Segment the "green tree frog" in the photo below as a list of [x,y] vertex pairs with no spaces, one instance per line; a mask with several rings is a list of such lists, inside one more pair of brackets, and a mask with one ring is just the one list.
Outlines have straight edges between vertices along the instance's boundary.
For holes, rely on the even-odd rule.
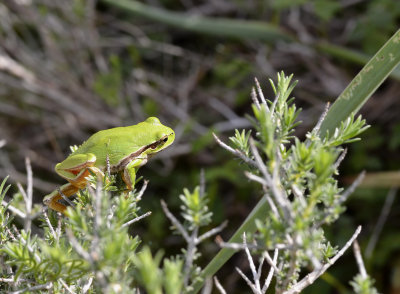
[[65,212],[66,206],[58,201],[62,198],[60,192],[67,197],[74,195],[79,189],[86,187],[87,183],[86,177],[93,173],[103,178],[107,167],[107,157],[109,162],[110,172],[114,174],[120,173],[122,178],[126,185],[128,190],[134,189],[137,170],[146,163],[155,154],[171,145],[175,138],[175,134],[172,129],[164,125],[155,117],[149,117],[144,121],[136,125],[124,127],[119,127],[100,131],[94,134],[75,151],[69,155],[66,159],[55,166],[55,171],[69,182],[45,197],[43,202],[52,209],[61,212]]

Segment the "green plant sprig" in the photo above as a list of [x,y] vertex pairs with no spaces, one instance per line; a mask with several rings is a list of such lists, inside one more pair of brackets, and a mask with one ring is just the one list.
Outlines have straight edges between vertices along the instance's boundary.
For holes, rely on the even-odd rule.
[[[272,102],[265,99],[260,88],[257,86],[258,100],[253,97],[253,110],[254,116],[252,120],[256,133],[254,139],[244,130],[235,132],[235,136],[230,138],[234,148],[226,145],[218,138],[217,142],[222,146],[248,163],[247,177],[263,185],[263,191],[267,191],[243,224],[229,240],[229,244],[240,242],[241,235],[245,232],[252,234],[257,241],[271,250],[283,245],[293,249],[279,258],[283,268],[278,275],[276,288],[284,290],[299,282],[299,274],[304,264],[317,268],[334,256],[337,252],[325,237],[322,224],[334,222],[344,210],[343,203],[337,196],[342,192],[333,176],[338,174],[338,166],[343,155],[343,149],[340,145],[357,141],[357,136],[368,128],[361,117],[355,119],[353,114],[336,128],[332,134],[326,132],[324,137],[320,137],[320,127],[323,123],[324,115],[316,127],[308,134],[304,143],[290,135],[298,124],[297,119],[299,112],[289,97],[296,83],[291,83],[292,76],[286,77],[283,73],[279,73],[276,85],[271,82],[276,97]],[[202,279],[214,274],[217,270],[235,251],[230,248],[223,248],[202,272]],[[200,281],[193,285],[194,293],[199,289]]]

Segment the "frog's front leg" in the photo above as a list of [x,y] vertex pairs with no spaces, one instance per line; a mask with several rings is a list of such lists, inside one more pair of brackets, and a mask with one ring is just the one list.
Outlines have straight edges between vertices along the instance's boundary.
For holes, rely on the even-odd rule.
[[126,185],[128,190],[133,190],[135,183],[137,170],[143,165],[147,162],[147,157],[143,157],[141,158],[137,158],[128,163],[125,167],[123,171],[122,178]]

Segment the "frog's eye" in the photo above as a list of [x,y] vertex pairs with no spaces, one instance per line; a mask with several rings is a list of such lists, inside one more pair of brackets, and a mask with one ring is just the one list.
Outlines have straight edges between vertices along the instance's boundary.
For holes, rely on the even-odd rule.
[[162,142],[166,143],[168,141],[168,137],[164,137],[166,138],[162,139]]
[[152,124],[161,124],[160,120],[158,118],[154,117],[150,117],[146,119],[146,122]]

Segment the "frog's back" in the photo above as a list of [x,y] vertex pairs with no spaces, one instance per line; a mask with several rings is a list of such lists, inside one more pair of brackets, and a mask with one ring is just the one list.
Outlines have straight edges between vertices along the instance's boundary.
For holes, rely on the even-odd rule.
[[104,166],[105,164],[107,153],[109,156],[110,164],[115,164],[122,158],[138,150],[142,146],[135,146],[135,141],[138,142],[134,137],[140,136],[141,133],[139,124],[133,126],[112,128],[100,131],[94,134],[87,140],[74,152],[71,154],[86,154],[91,153],[96,156],[96,166]]
[[86,154],[91,153],[96,156],[96,167],[105,167],[107,155],[109,158],[111,165],[117,164],[126,157],[131,155],[140,149],[153,143],[166,135],[173,133],[173,130],[161,124],[158,118],[150,117],[142,122],[135,125],[124,127],[118,127],[100,131],[94,134],[77,149],[73,154]]

